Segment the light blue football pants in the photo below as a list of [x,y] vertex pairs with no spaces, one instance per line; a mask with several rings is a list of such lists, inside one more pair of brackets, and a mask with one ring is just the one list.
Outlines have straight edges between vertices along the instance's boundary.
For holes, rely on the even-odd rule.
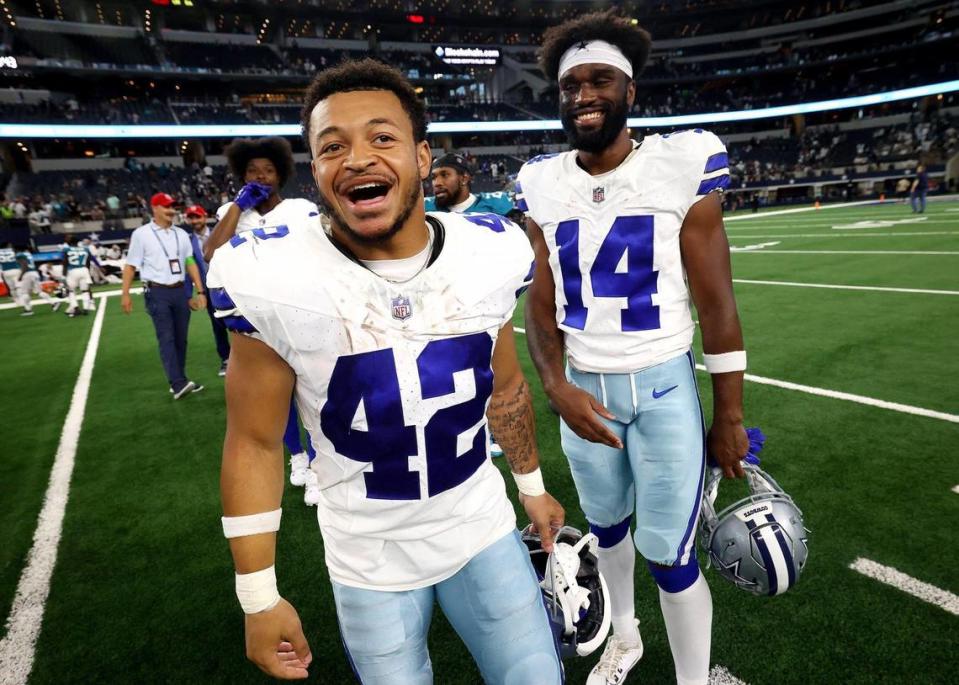
[[569,461],[582,510],[605,548],[603,529],[620,530],[619,540],[628,529],[630,515],[636,514],[634,541],[640,554],[650,562],[670,566],[688,563],[693,548],[702,492],[705,461],[705,434],[692,354],[686,353],[653,367],[631,374],[605,374],[585,373],[568,366],[567,376],[572,383],[591,394],[608,408],[617,420],[601,419],[623,443],[624,449],[615,449],[579,438],[565,423],[561,422],[562,447]]
[[432,666],[427,646],[427,638],[434,602],[438,601],[444,613],[471,653],[486,683],[490,685],[556,685],[563,682],[562,668],[540,591],[527,549],[517,531],[513,531],[482,551],[451,577],[433,586],[408,591],[392,592],[353,588],[333,582],[337,614],[346,652],[362,685],[428,685],[433,682]]

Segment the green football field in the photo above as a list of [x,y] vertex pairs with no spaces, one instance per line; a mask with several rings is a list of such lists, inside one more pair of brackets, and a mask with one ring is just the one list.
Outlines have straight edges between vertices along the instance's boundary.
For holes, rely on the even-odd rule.
[[[762,463],[798,502],[810,531],[810,561],[797,587],[776,599],[752,597],[706,570],[714,601],[713,664],[732,675],[717,682],[777,685],[791,683],[954,683],[959,665],[959,490],[959,203],[934,203],[919,217],[901,203],[793,213],[738,214],[728,218],[736,294],[749,353],[745,416],[768,435]],[[244,657],[242,614],[234,597],[232,563],[219,523],[218,473],[225,418],[223,388],[206,313],[192,318],[188,370],[207,390],[175,403],[167,392],[150,322],[138,297],[133,316],[122,315],[117,297],[108,297],[77,448],[61,536],[42,536],[35,554],[38,568],[57,556],[47,596],[27,573],[28,604],[14,606],[95,316],[70,319],[41,305],[32,319],[8,309],[1,311],[4,439],[0,461],[0,616],[10,616],[0,654],[7,655],[15,638],[43,612],[37,647],[16,652],[18,668],[32,668],[30,683],[253,683],[267,680]],[[277,561],[281,591],[298,609],[314,652],[311,682],[348,683],[353,681],[339,638],[315,511],[302,505],[302,490],[287,487]],[[566,507],[570,524],[585,527],[558,438],[558,419],[550,412],[519,334],[516,339],[535,395],[539,441],[547,486]],[[628,683],[675,682],[656,589],[643,564],[637,564],[637,608],[647,652]],[[479,677],[464,647],[437,610],[431,628],[431,649],[437,684],[478,683]],[[568,683],[583,683],[597,656],[567,662]],[[0,663],[0,682],[19,682],[10,663]],[[850,568],[859,559],[858,568],[879,568],[887,583]],[[700,372],[704,408],[711,407],[708,377]],[[726,484],[725,499],[745,493],[742,484]]]

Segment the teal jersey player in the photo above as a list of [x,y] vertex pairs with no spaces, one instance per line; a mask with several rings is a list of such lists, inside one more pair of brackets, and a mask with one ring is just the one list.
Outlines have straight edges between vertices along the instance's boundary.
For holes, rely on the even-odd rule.
[[23,271],[32,271],[36,270],[34,258],[32,253],[28,251],[22,251],[15,254],[18,265],[26,263],[26,269]]
[[505,217],[513,208],[513,204],[507,193],[499,192],[471,193],[472,171],[464,155],[456,152],[449,152],[436,159],[432,165],[431,174],[434,195],[425,198],[425,211],[433,211],[463,213],[492,213]]
[[5,271],[19,269],[16,257],[16,253],[12,247],[4,247],[0,249],[0,270]]
[[64,251],[64,257],[66,261],[67,271],[79,268],[84,268],[88,266],[90,259],[90,252],[86,247],[77,245],[68,245]]

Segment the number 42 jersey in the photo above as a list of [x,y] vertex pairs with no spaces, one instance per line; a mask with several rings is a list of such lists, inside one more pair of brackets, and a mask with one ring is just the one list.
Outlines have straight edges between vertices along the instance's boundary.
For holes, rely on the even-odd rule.
[[296,403],[317,454],[311,465],[322,492],[317,512],[331,578],[347,586],[394,591],[430,586],[456,573],[471,557],[515,528],[515,516],[499,472],[489,459],[486,411],[493,385],[491,354],[500,328],[510,321],[518,294],[532,278],[532,251],[522,230],[496,215],[428,214],[441,248],[433,263],[405,283],[390,283],[342,254],[323,230],[318,216],[296,225],[258,229],[239,235],[218,250],[207,279],[214,305],[229,328],[252,335],[271,347],[296,373]]
[[593,177],[577,164],[575,151],[530,159],[520,170],[516,186],[516,204],[541,228],[549,250],[549,261],[555,284],[558,326],[563,330],[569,362],[578,370],[601,373],[629,373],[651,367],[685,352],[691,346],[694,328],[689,306],[689,295],[680,247],[680,230],[689,208],[709,193],[723,190],[729,183],[727,152],[721,141],[711,133],[699,129],[646,137],[616,169]]

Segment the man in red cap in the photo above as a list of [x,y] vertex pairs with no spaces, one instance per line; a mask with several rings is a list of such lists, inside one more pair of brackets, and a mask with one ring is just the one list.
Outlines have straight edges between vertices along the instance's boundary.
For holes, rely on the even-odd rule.
[[[209,267],[203,255],[203,248],[210,235],[210,231],[207,224],[207,212],[201,205],[191,205],[185,209],[184,213],[190,228],[190,238],[192,253],[198,267],[203,285],[206,290],[206,277]],[[211,299],[207,298],[206,308],[211,321],[217,352],[221,360],[218,376],[224,377],[226,373],[227,361],[230,353],[229,338],[225,325],[221,320],[215,317]]]
[[[133,232],[123,272],[121,307],[126,314],[132,313],[132,302],[129,292],[136,270],[140,271],[146,308],[154,324],[162,363],[175,400],[202,389],[204,387],[188,379],[185,372],[187,339],[190,311],[206,307],[205,289],[193,253],[189,234],[172,224],[175,216],[174,198],[165,193],[157,193],[151,197],[153,220]],[[196,297],[189,297],[184,288],[186,275],[196,289]]]

